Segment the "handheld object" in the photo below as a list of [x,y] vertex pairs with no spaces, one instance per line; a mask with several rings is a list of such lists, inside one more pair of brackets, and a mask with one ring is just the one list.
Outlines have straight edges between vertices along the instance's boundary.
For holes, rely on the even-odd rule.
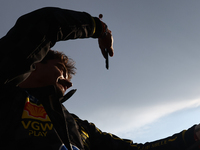
[[[106,65],[106,69],[109,69],[109,57],[107,49],[105,49],[106,53],[106,60],[105,61]],[[103,15],[101,14],[99,14],[99,19],[101,19],[102,21]]]

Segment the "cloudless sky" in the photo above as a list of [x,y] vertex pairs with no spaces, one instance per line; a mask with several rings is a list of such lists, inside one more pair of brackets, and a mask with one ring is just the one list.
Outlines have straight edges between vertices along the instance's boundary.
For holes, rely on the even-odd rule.
[[125,1],[117,0],[53,0],[5,0],[0,2],[0,16],[1,20],[0,37],[4,36],[13,25],[19,16],[39,8],[50,6],[88,12],[93,16],[98,16],[101,12],[104,16],[102,21],[106,22],[114,37],[114,46],[115,54],[113,58],[110,58],[110,70],[105,70],[105,62],[98,47],[97,39],[88,39],[72,40],[57,43],[53,49],[61,51],[76,61],[77,73],[72,80],[73,86],[77,91],[73,97],[64,104],[70,112],[74,113],[80,117],[96,124],[102,131],[111,132],[123,138],[128,138],[138,143],[142,142],[151,141],[169,136],[188,128],[195,124],[200,123],[200,19],[200,0],[123,0]]

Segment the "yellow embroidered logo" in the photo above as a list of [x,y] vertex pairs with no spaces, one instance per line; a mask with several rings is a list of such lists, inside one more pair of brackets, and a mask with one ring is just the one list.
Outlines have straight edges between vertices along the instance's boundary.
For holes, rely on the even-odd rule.
[[24,109],[22,116],[22,121],[21,121],[23,128],[27,130],[28,132],[27,134],[30,136],[43,136],[43,137],[47,136],[48,131],[52,131],[53,127],[53,124],[52,124],[50,119],[47,114],[42,104],[36,105],[36,104],[29,101],[29,97],[27,97]]
[[30,118],[39,120],[44,121],[50,121],[50,120],[42,104],[38,105],[35,104],[29,101],[29,100],[28,96],[27,98],[24,109],[22,116],[22,119],[29,118],[30,120]]
[[27,102],[24,109],[25,110],[27,111],[29,115],[37,118],[41,118],[46,119],[47,114],[43,106],[37,106],[33,104],[32,104],[29,102]]
[[47,130],[52,130],[53,126],[53,124],[51,123],[40,123],[36,121],[28,121],[26,124],[25,121],[22,121],[22,124],[25,129],[28,129],[29,128],[33,130],[29,130],[29,135],[38,136],[46,136],[47,134]]

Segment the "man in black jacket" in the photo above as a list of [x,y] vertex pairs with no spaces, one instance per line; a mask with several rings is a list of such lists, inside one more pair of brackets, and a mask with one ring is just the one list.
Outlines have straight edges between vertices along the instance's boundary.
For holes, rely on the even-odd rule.
[[190,148],[198,149],[198,142],[199,137],[198,130],[199,126],[194,126],[189,129],[164,139],[153,142],[142,144],[134,143],[130,140],[121,139],[114,135],[102,132],[92,124],[80,119],[75,114],[70,114],[62,104],[69,97],[71,93],[64,95],[65,91],[72,86],[70,79],[75,72],[75,68],[72,61],[62,53],[50,50],[57,41],[62,41],[70,39],[85,38],[98,38],[99,46],[105,59],[108,50],[109,55],[113,57],[113,41],[111,31],[107,28],[106,24],[102,22],[97,18],[91,16],[87,13],[68,10],[57,8],[42,8],[19,18],[15,25],[0,41],[1,50],[0,53],[0,88],[1,92],[0,96],[1,102],[0,111],[1,109],[0,138],[0,149],[18,149],[22,150],[29,149],[36,149],[63,150],[67,149],[72,150],[90,150],[110,149],[117,150],[125,149],[142,150],[186,150]]

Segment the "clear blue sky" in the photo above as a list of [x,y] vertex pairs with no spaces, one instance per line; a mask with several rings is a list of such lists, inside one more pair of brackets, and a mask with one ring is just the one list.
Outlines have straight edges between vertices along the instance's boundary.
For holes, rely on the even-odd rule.
[[74,1],[66,0],[17,0],[0,1],[0,16],[1,20],[0,37],[4,36],[8,30],[12,27],[19,16],[39,8],[48,6],[52,6],[81,11],[85,11],[89,13],[93,16],[97,16],[101,13],[104,15],[103,20],[112,31],[114,38],[114,45],[115,53],[114,57],[110,59],[110,70],[105,70],[105,62],[100,52],[96,39],[87,39],[75,40],[64,42],[60,42],[53,48],[62,51],[72,58],[76,61],[77,72],[76,76],[72,80],[74,87],[78,89],[76,93],[69,101],[64,103],[70,112],[77,114],[80,118],[85,119],[95,123],[101,130],[113,133],[123,138],[127,138],[131,139],[135,142],[142,142],[151,141],[168,136],[181,131],[190,127],[194,124],[200,123],[200,28],[200,1],[196,0],[137,0],[127,0],[123,1],[119,0],[78,0]]

